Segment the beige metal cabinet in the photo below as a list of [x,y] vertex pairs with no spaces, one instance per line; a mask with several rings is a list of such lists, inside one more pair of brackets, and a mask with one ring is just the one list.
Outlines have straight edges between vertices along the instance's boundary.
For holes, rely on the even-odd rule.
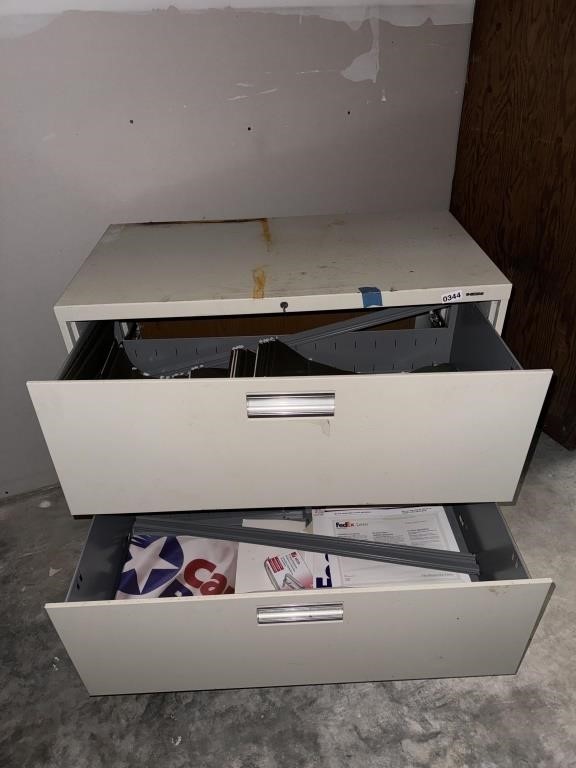
[[[552,587],[548,579],[531,579],[494,502],[512,500],[551,377],[551,371],[523,371],[500,337],[511,285],[448,213],[314,217],[234,222],[111,226],[55,307],[70,356],[59,378],[27,385],[72,514],[97,516],[67,601],[47,608],[90,693],[106,693],[510,673],[517,668]],[[327,593],[267,594],[113,601],[114,580],[131,515],[150,512],[231,508],[422,503],[453,503],[471,551],[482,552],[482,580],[470,584],[337,590]],[[273,376],[264,378],[162,377],[168,359],[181,361],[193,350],[208,360],[245,337],[280,334],[394,308],[414,308],[415,321],[349,333],[324,345],[321,353],[356,375]],[[113,339],[136,356],[144,377],[105,373]],[[206,660],[195,668],[187,662],[190,644],[206,648]],[[282,621],[287,602],[302,609],[299,622]],[[457,370],[417,372],[422,365],[452,363]],[[266,608],[279,609],[279,623],[261,623]]]

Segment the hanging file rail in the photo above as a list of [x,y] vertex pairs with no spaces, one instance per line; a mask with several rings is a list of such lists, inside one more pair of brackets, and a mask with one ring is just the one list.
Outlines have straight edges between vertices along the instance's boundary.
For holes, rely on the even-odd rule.
[[147,517],[137,517],[134,529],[138,534],[163,535],[189,535],[231,541],[248,543],[355,558],[461,573],[478,576],[481,570],[474,554],[433,549],[396,544],[362,541],[315,534],[301,533],[246,527],[234,522],[229,522],[234,518],[222,518],[222,522],[211,522],[204,516],[192,521],[192,516],[181,522],[171,519]]
[[[380,325],[397,321],[440,310],[442,305],[424,305],[420,306],[395,307],[367,312],[357,317],[290,334],[274,335],[271,337],[292,346],[321,342],[336,335],[365,330]],[[204,367],[211,368],[227,367],[230,361],[230,355],[234,347],[246,347],[255,351],[261,339],[270,338],[270,333],[259,336],[222,337],[219,341],[223,350],[216,354],[203,352],[201,348],[202,339],[195,340],[198,351],[187,351],[183,344],[177,361],[168,361],[159,366],[155,361],[152,376],[171,377]],[[143,362],[136,353],[137,340],[124,338],[121,325],[118,321],[115,325],[115,336],[118,343],[122,344],[131,364],[140,370]]]

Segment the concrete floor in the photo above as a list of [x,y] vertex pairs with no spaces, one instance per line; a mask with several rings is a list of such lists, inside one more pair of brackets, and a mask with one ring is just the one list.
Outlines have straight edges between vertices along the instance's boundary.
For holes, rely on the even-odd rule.
[[231,768],[324,767],[369,768],[569,768],[576,765],[576,462],[576,457],[545,437],[540,441],[516,505],[504,511],[533,576],[552,576],[558,586],[517,677],[405,682],[88,698],[43,609],[43,603],[63,599],[89,523],[70,519],[61,492],[27,497],[0,507],[0,572],[3,595],[0,611],[0,704],[4,704],[0,727],[0,767],[119,768],[126,766]]

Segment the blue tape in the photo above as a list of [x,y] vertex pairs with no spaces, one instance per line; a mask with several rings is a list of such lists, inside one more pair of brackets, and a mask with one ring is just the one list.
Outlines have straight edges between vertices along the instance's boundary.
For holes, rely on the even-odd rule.
[[376,287],[361,287],[358,289],[362,295],[363,304],[364,308],[376,306],[383,306],[382,301],[382,295],[380,290]]

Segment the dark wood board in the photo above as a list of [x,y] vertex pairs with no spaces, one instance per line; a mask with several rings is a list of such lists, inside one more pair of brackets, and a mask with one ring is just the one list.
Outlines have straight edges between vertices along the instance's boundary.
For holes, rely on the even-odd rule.
[[525,367],[534,368],[552,367],[555,375],[543,422],[545,431],[568,448],[576,448],[576,2],[572,0],[477,0],[451,203],[452,212],[514,284],[504,337]]

